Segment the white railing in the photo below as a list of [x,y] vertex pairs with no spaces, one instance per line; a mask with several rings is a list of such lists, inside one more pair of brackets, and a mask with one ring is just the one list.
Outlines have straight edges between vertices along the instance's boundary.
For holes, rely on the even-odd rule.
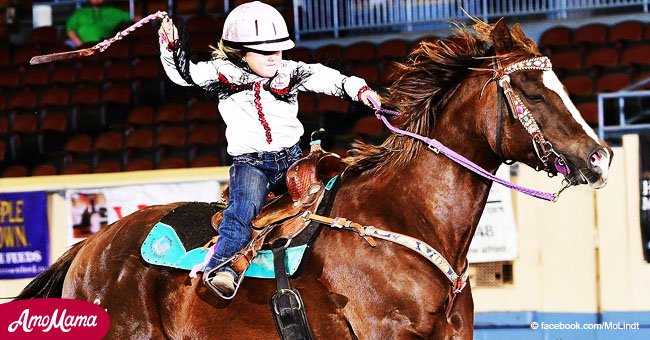
[[296,41],[316,33],[330,33],[337,38],[341,32],[358,31],[374,31],[389,29],[400,31],[411,31],[420,27],[429,28],[451,20],[467,19],[464,11],[485,21],[497,17],[544,15],[550,18],[559,19],[565,18],[572,13],[588,15],[594,10],[614,8],[638,8],[639,12],[647,13],[649,0],[472,0],[461,0],[457,1],[445,0],[293,0]]
[[[641,90],[650,83],[650,78],[646,78],[617,92],[609,93],[602,93],[598,94],[598,121],[599,119],[598,134],[601,139],[619,138],[625,134],[644,132],[650,131],[650,110],[647,110],[644,104],[650,100],[650,90]],[[606,112],[606,102],[614,104],[612,105],[617,111],[615,112],[611,110]],[[615,123],[607,122],[614,119]],[[605,118],[607,114],[609,119]]]

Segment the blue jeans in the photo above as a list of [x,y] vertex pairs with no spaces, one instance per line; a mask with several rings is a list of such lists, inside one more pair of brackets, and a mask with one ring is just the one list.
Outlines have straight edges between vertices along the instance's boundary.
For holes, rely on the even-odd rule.
[[[223,214],[223,219],[219,228],[219,238],[215,252],[204,271],[216,266],[239,251],[250,242],[252,235],[251,222],[260,212],[263,207],[269,191],[280,193],[286,191],[286,173],[289,166],[302,157],[302,151],[297,144],[289,148],[286,148],[276,152],[266,152],[252,153],[235,156],[230,171],[229,193],[230,197],[229,204]],[[226,270],[238,276],[230,267],[221,267]]]

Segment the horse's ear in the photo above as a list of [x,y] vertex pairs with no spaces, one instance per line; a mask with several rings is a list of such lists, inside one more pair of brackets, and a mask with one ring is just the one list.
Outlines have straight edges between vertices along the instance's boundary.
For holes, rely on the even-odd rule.
[[530,49],[537,50],[535,51],[540,52],[536,43],[526,36],[525,32],[522,29],[519,23],[516,23],[511,30],[513,37],[522,44]]
[[525,41],[527,39],[526,35],[521,28],[520,24],[518,23],[516,23],[513,27],[511,31],[514,36],[521,41]]
[[492,42],[497,55],[505,54],[513,50],[514,44],[512,36],[505,22],[505,18],[500,18],[494,26],[494,27],[491,33]]

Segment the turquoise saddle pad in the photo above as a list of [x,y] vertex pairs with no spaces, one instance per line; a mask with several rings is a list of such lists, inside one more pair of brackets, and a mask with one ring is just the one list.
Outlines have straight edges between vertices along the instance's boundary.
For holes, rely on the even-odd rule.
[[[191,270],[194,266],[203,262],[205,257],[209,250],[204,250],[197,248],[187,251],[171,226],[160,222],[154,226],[141,246],[141,254],[144,260],[151,264],[187,270]],[[273,255],[271,250],[260,250],[245,273],[246,277],[265,278],[271,279],[275,278],[273,262]],[[302,245],[295,247],[289,247],[286,251],[286,266],[288,275],[293,275],[297,270],[306,249],[307,245]]]

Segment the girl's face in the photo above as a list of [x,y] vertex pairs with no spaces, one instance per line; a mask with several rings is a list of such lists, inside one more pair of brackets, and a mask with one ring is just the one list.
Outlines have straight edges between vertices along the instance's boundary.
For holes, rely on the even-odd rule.
[[267,78],[273,77],[276,73],[279,67],[282,60],[282,51],[271,52],[255,51],[257,52],[249,51],[245,53],[244,59],[248,65],[254,72],[260,76]]

